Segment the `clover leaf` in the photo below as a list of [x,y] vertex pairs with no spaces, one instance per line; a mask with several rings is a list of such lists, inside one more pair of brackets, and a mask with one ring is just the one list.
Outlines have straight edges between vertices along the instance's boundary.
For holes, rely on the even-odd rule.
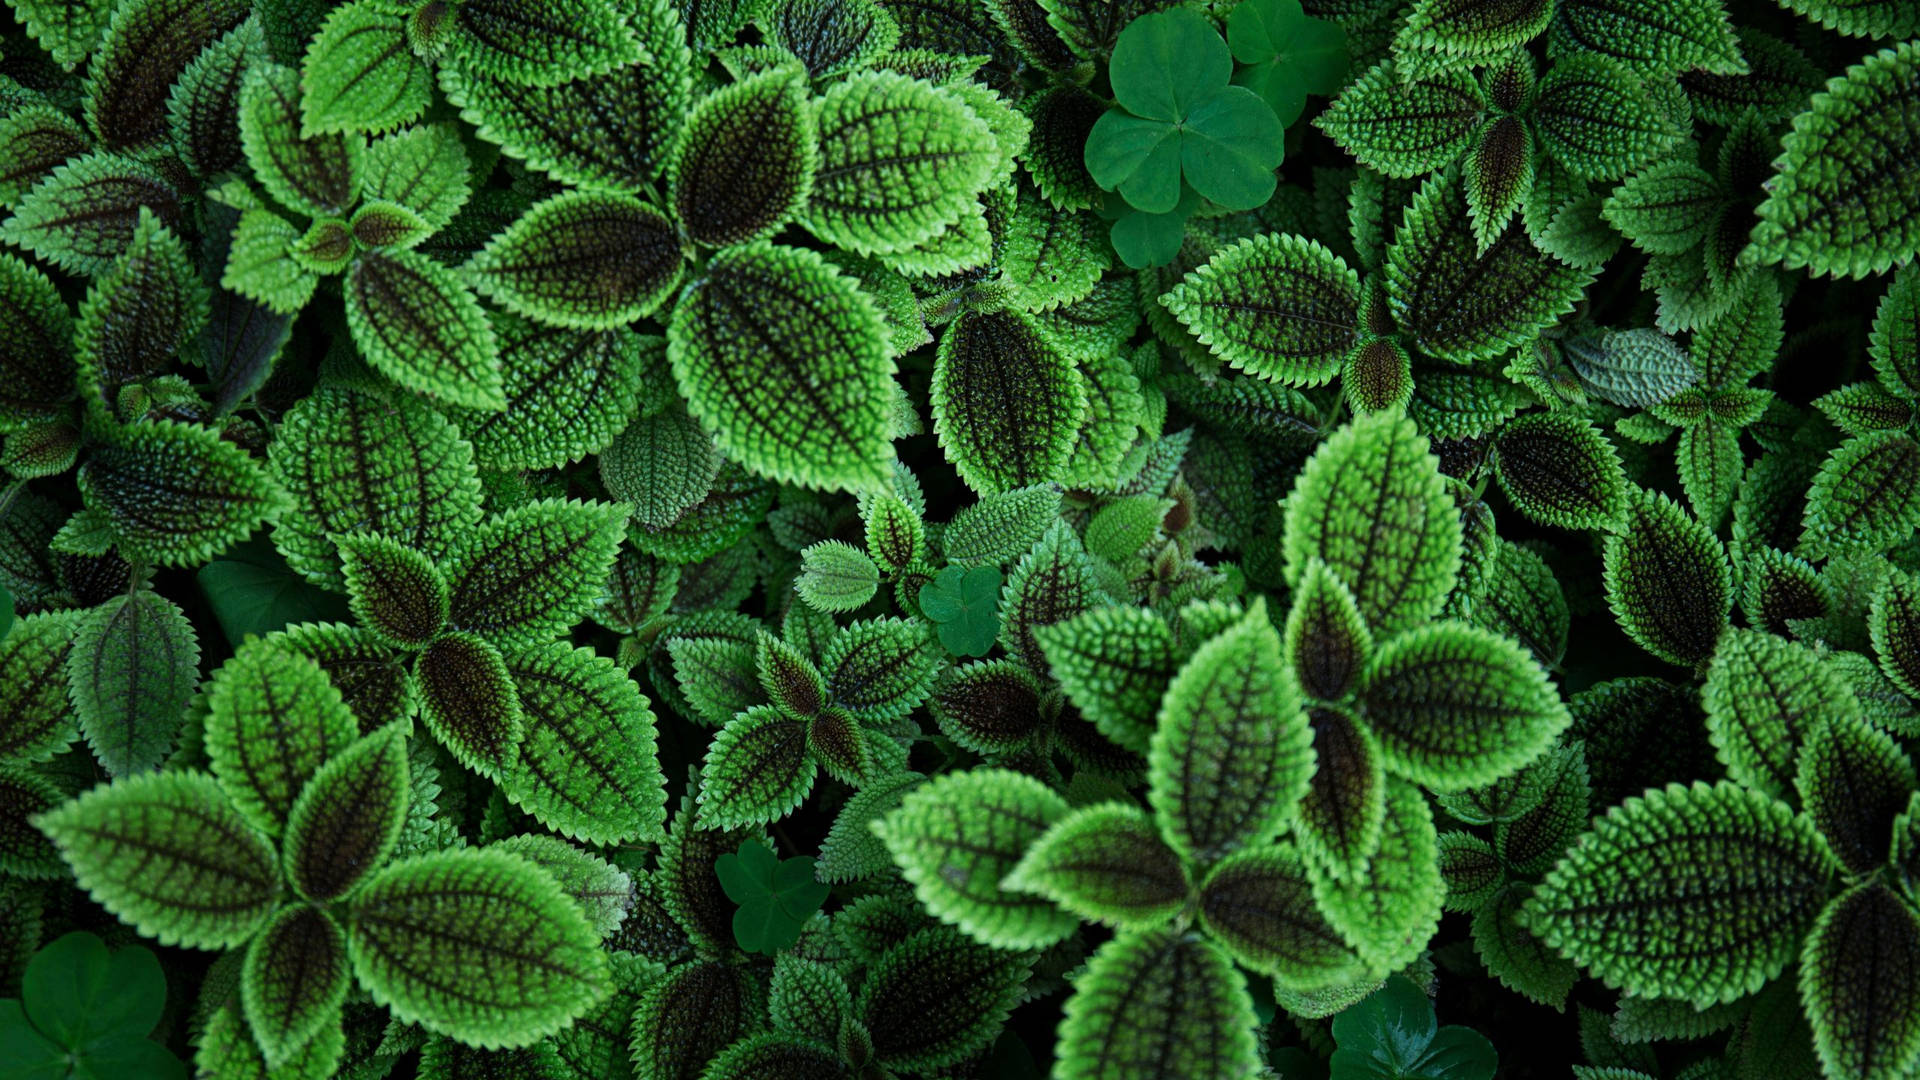
[[1274,172],[1283,158],[1283,127],[1271,108],[1252,90],[1231,84],[1233,64],[1228,47],[1208,19],[1186,8],[1140,16],[1120,34],[1108,69],[1117,104],[1095,122],[1083,154],[1091,177],[1103,190],[1116,191],[1135,209],[1153,214],[1172,213],[1181,202],[1183,180],[1199,195],[1231,210],[1253,209],[1271,198],[1276,186]]
[[196,581],[228,642],[236,647],[250,634],[262,636],[295,623],[349,621],[352,617],[344,597],[316,587],[289,568],[284,558],[264,539],[254,539],[235,546],[227,554],[204,565],[196,573]]
[[1331,1058],[1332,1080],[1491,1080],[1497,1066],[1497,1054],[1492,1044],[1476,1030],[1460,1026],[1438,1027],[1432,1003],[1418,986],[1404,976],[1395,976],[1365,999],[1340,1012],[1333,1020],[1332,1029],[1337,1047]]
[[762,840],[750,838],[742,842],[736,853],[721,854],[715,861],[715,871],[728,898],[738,905],[732,923],[735,940],[743,950],[772,955],[796,943],[807,920],[818,911],[829,893],[829,886],[816,880],[813,857],[779,858]]
[[1291,125],[1303,113],[1307,94],[1333,95],[1344,83],[1349,64],[1345,30],[1337,23],[1305,15],[1299,0],[1243,0],[1227,19],[1227,39],[1234,59],[1243,65],[1232,78],[1234,84],[1253,91],[1272,109],[1283,125]]
[[164,1047],[147,1039],[165,1008],[166,982],[156,955],[145,947],[133,946],[110,954],[103,940],[90,933],[74,931],[36,952],[23,975],[21,999],[0,999],[0,1062],[6,1063],[5,1077],[23,1080],[62,1080],[113,1075],[151,1080],[186,1080],[186,1066]]
[[990,566],[967,568],[950,566],[938,572],[933,581],[922,585],[918,597],[922,613],[936,624],[940,641],[954,656],[982,657],[990,651],[1000,631],[998,607],[1002,578],[997,568]]

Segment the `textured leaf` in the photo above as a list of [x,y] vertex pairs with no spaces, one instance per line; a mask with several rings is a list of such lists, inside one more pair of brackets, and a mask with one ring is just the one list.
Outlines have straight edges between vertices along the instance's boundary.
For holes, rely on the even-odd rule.
[[1731,575],[1724,550],[1713,534],[1664,495],[1644,491],[1628,505],[1623,531],[1606,537],[1604,553],[1604,577],[1608,605],[1629,637],[1653,655],[1682,666],[1701,665],[1712,656],[1732,606]]
[[164,565],[196,565],[227,549],[280,510],[285,498],[261,464],[211,430],[168,421],[149,421],[111,429],[90,451],[77,476],[80,489],[89,506],[101,512],[120,553]]
[[805,799],[816,778],[816,765],[808,753],[808,725],[771,706],[754,706],[729,721],[714,738],[703,767],[699,799],[703,827],[728,828],[771,822],[787,815]]
[[1069,814],[1068,803],[1035,779],[998,768],[944,775],[909,792],[900,805],[872,825],[929,913],[960,928],[974,938],[1004,948],[1034,948],[1062,940],[1078,926],[1078,920],[1045,900],[1006,894],[998,885],[1048,827]]
[[[1001,494],[1056,479],[1068,462],[1086,405],[1085,383],[1069,358],[1049,342],[1031,323],[1011,311],[962,314],[941,337],[931,392],[934,426],[943,449],[967,485],[983,495]],[[1021,401],[1021,409],[1008,408],[1008,401]]]
[[53,419],[66,413],[66,405],[74,396],[74,365],[71,358],[72,319],[53,282],[42,271],[10,254],[0,254],[0,333],[11,343],[0,359],[0,413],[10,420]]
[[1678,134],[1646,91],[1644,83],[1623,64],[1585,51],[1561,57],[1543,76],[1534,96],[1530,115],[1542,149],[1578,178],[1598,180],[1620,179],[1653,160]]
[[80,157],[54,169],[51,176],[39,183],[14,207],[14,214],[1,226],[8,240],[72,274],[91,275],[105,271],[130,242],[144,207],[170,227],[179,225],[185,213],[174,185],[152,166],[111,153],[100,152]]
[[1698,165],[1679,157],[1657,163],[1626,180],[1602,206],[1606,219],[1641,250],[1655,254],[1680,255],[1698,247],[1705,240],[1714,214],[1728,196],[1716,178]]
[[753,983],[743,970],[716,963],[692,963],[678,966],[644,992],[630,1028],[636,1074],[648,1077],[699,1077],[706,1064],[753,1025]]
[[1762,632],[1738,629],[1727,632],[1715,654],[1702,692],[1709,736],[1730,777],[1777,798],[1793,792],[1796,766],[1804,740],[1829,719],[1860,721],[1859,707],[1846,683],[1809,648]]
[[1494,471],[1503,491],[1524,515],[1538,522],[1574,529],[1607,529],[1627,510],[1629,486],[1613,447],[1590,422],[1567,412],[1543,412],[1519,417],[1502,428],[1494,444]]
[[1805,810],[1842,863],[1854,874],[1866,874],[1883,865],[1892,846],[1894,821],[1906,808],[1917,784],[1913,765],[1891,737],[1843,710],[1837,710],[1811,729],[1800,755],[1795,784]]
[[710,494],[723,461],[711,437],[696,421],[677,409],[666,409],[656,415],[635,419],[599,454],[600,475],[611,496],[633,505],[634,521],[645,527],[664,528],[672,526]]
[[[292,493],[296,511],[280,517],[273,540],[292,568],[317,584],[344,591],[345,581],[330,534],[368,529],[437,557],[481,520],[480,489],[474,470],[472,450],[453,426],[420,402],[404,395],[392,398],[322,387],[287,412],[268,455],[275,479]],[[362,482],[366,477],[381,477],[377,485]]]
[[1903,268],[1895,277],[1876,309],[1868,347],[1874,370],[1882,386],[1890,392],[1905,398],[1920,397],[1920,271]]
[[[675,212],[684,234],[700,244],[727,246],[772,236],[807,200],[818,158],[813,112],[808,106],[805,81],[791,68],[779,68],[722,88],[698,103],[688,115],[668,171]],[[784,7],[774,18],[805,19],[806,12]]]
[[210,679],[204,738],[212,769],[237,811],[268,835],[278,835],[302,789],[325,762],[348,747],[359,734],[357,720],[317,662],[271,641],[249,642]]
[[348,894],[392,854],[408,818],[410,782],[406,737],[395,727],[384,728],[358,741],[328,760],[302,789],[288,816],[282,857],[287,879],[301,895],[322,904]]
[[586,0],[466,0],[451,13],[447,48],[457,56],[462,69],[517,84],[544,85],[563,82],[580,75],[599,73],[640,59],[644,51],[636,34],[625,22],[620,11]]
[[1387,252],[1388,307],[1412,341],[1434,357],[1461,362],[1488,359],[1525,344],[1572,309],[1592,275],[1542,255],[1520,222],[1514,220],[1485,246],[1479,242],[1462,183],[1442,175],[1429,181],[1415,196]]
[[173,749],[197,680],[200,651],[197,634],[177,604],[148,589],[140,589],[115,597],[85,612],[75,623],[66,664],[67,681],[75,715],[88,744],[110,776],[137,774],[156,768]]
[[1344,709],[1327,706],[1311,708],[1307,715],[1313,729],[1314,777],[1300,803],[1300,818],[1294,833],[1297,841],[1328,875],[1345,878],[1359,871],[1380,841],[1380,825],[1385,813],[1386,775],[1382,768],[1381,746],[1372,729]]
[[1664,334],[1650,327],[1630,330],[1602,330],[1597,333],[1566,338],[1562,341],[1570,363],[1589,392],[1618,405],[1642,408],[1657,405],[1693,384],[1699,376],[1686,353]]
[[1200,647],[1169,684],[1149,752],[1148,798],[1165,839],[1182,856],[1205,866],[1242,847],[1260,844],[1274,837],[1291,817],[1312,773],[1312,733],[1301,710],[1299,686],[1281,659],[1279,636],[1267,619],[1263,604],[1256,603],[1245,616]]
[[1812,557],[1864,550],[1877,551],[1906,540],[1920,523],[1920,443],[1904,431],[1881,430],[1848,439],[1821,464],[1808,495],[1802,548]]
[[1278,986],[1297,992],[1307,992],[1349,980],[1358,974],[1355,955],[1315,906],[1308,868],[1290,848],[1277,846],[1239,851],[1216,864],[1200,888],[1199,909],[1200,923],[1239,963],[1274,976]]
[[418,655],[413,670],[421,692],[421,712],[426,726],[461,764],[486,778],[498,780],[524,734],[523,714],[515,687],[499,650],[478,636],[467,633],[448,633],[438,638]]
[[1431,66],[1459,67],[1463,62],[1484,58],[1526,43],[1545,30],[1553,15],[1555,5],[1534,0],[1430,0],[1414,5],[1394,41],[1394,51],[1410,68],[1421,69]]
[[249,944],[242,967],[239,995],[250,1030],[271,1068],[292,1060],[328,1023],[338,1024],[339,1011],[351,984],[345,933],[332,916],[307,904],[284,908]]
[[1056,823],[1034,843],[1003,882],[1003,888],[1045,896],[1078,915],[1119,927],[1151,928],[1169,920],[1187,901],[1190,888],[1181,859],[1160,840],[1151,817],[1135,806],[1107,802],[1080,810]]
[[1378,636],[1430,621],[1452,589],[1459,564],[1461,523],[1427,443],[1412,421],[1385,413],[1357,419],[1327,440],[1307,463],[1286,502],[1286,523],[1283,546],[1288,581],[1297,585],[1311,559],[1321,559],[1353,595],[1368,626]]
[[443,568],[451,589],[450,626],[479,635],[498,645],[540,644],[560,635],[586,615],[610,571],[620,543],[626,510],[615,504],[548,499],[529,503],[505,512],[466,534]]
[[246,942],[266,920],[281,890],[272,844],[235,811],[213,777],[193,771],[147,774],[98,787],[34,820],[73,869],[78,884],[106,909],[162,944],[219,950]]
[[497,343],[486,313],[454,272],[418,253],[406,250],[362,251],[348,267],[343,285],[349,330],[370,365],[402,387],[465,408],[499,409],[505,406]]
[[255,177],[271,196],[289,208],[313,218],[343,215],[352,207],[360,191],[359,159],[365,142],[355,134],[302,134],[302,110],[299,75],[293,69],[275,64],[262,64],[249,70],[240,92],[239,128],[246,159]]
[[1028,961],[976,942],[947,926],[919,930],[881,955],[873,964],[859,990],[854,1011],[871,1035],[874,1060],[896,1069],[919,1072],[945,1067],[984,1050],[999,1030],[1028,976]]
[[145,379],[164,371],[204,327],[210,298],[194,269],[185,244],[144,207],[127,249],[96,281],[79,309],[75,335],[75,353],[83,384],[92,384],[97,394],[115,396],[123,384]]
[[382,132],[415,120],[431,101],[432,83],[431,67],[414,55],[407,40],[405,20],[366,0],[335,7],[307,47],[300,75],[303,133],[350,131]]
[[1920,983],[1915,982],[1920,963],[1920,915],[1883,884],[1863,884],[1840,896],[1821,914],[1800,956],[1799,993],[1813,1030],[1815,1046],[1829,1076],[1892,1077],[1905,1074],[1920,1057]]
[[1610,984],[1637,995],[1685,998],[1700,1007],[1745,996],[1779,973],[1795,955],[1826,901],[1828,881],[1838,867],[1808,821],[1794,817],[1785,805],[1735,784],[1672,786],[1629,799],[1602,818],[1571,848],[1522,910],[1528,926],[1541,939]]
[[55,62],[70,71],[95,51],[114,6],[104,0],[22,0],[14,6],[15,14],[30,37],[51,54]]
[[466,204],[471,194],[471,164],[463,144],[463,134],[451,123],[418,124],[372,141],[361,158],[360,167],[364,199],[385,201],[407,208],[424,220],[431,230],[445,229]]
[[0,729],[0,760],[9,764],[46,761],[65,750],[79,735],[79,728],[69,703],[67,671],[78,622],[69,612],[32,614],[18,620],[7,634],[0,638],[0,713],[9,719]]
[[1549,55],[1557,56],[1592,53],[1613,58],[1640,72],[1685,72],[1692,69],[1724,75],[1744,74],[1746,67],[1721,0],[1683,0],[1656,11],[1614,0],[1572,0],[1556,6],[1556,17],[1548,42]]
[[866,723],[879,724],[902,719],[926,698],[944,661],[922,623],[888,617],[854,623],[837,635],[824,650],[820,664],[832,702]]
[[825,540],[809,546],[801,554],[801,573],[795,585],[800,598],[813,609],[825,612],[844,612],[856,610],[872,599],[878,588],[881,573],[866,553],[851,545],[837,540]]
[[656,737],[652,710],[634,682],[609,661],[561,642],[508,656],[507,670],[518,696],[527,732],[504,769],[502,791],[543,823],[569,837],[597,844],[657,841],[663,834],[665,815],[664,782],[654,750]]
[[942,732],[963,748],[980,754],[1001,754],[1026,746],[1043,728],[1042,689],[1038,681],[1019,662],[1003,659],[962,665],[943,680],[932,699],[934,716]]
[[0,203],[13,204],[67,160],[84,154],[91,144],[90,135],[81,124],[66,113],[49,105],[32,104],[13,109],[0,123],[0,153],[8,165],[0,176]]
[[342,558],[350,601],[359,623],[398,648],[416,648],[426,644],[445,626],[449,604],[448,586],[431,560],[420,552],[376,534],[362,533],[333,538]]
[[1411,79],[1390,60],[1381,62],[1352,83],[1314,123],[1365,166],[1392,177],[1412,178],[1443,168],[1468,149],[1488,107],[1482,91],[1466,72],[1443,72]]
[[546,324],[579,329],[606,330],[620,328],[651,312],[680,279],[682,264],[680,244],[668,219],[637,199],[612,193],[566,192],[537,204],[472,258],[468,268],[477,287],[512,312]]
[[[351,901],[351,959],[360,982],[398,1017],[484,1048],[528,1045],[557,1030],[591,1007],[608,991],[608,964],[581,909],[546,873],[520,857],[500,851],[467,849],[429,854],[393,864],[370,879]],[[446,982],[450,972],[469,973],[453,985]]]
[[1253,1030],[1256,1020],[1245,982],[1221,947],[1199,935],[1169,930],[1122,932],[1099,949],[1077,981],[1059,1030],[1055,1075],[1063,1080],[1124,1080],[1175,1075],[1169,1064],[1178,1061],[1177,1074],[1190,1080],[1221,1080],[1254,1074],[1260,1065]]
[[1163,298],[1167,308],[1217,356],[1255,376],[1298,386],[1321,385],[1331,380],[1355,338],[1360,296],[1358,276],[1340,258],[1313,241],[1298,236],[1269,234],[1253,238],[1219,252]]
[[1811,274],[1859,277],[1885,271],[1920,250],[1920,213],[1906,195],[1911,186],[1905,178],[1918,149],[1913,131],[1904,117],[1920,80],[1920,46],[1911,42],[1870,55],[1835,79],[1798,115],[1783,141],[1779,175],[1771,179],[1753,234],[1754,253],[1762,263],[1782,263],[1787,269],[1807,268]]
[[1366,962],[1369,975],[1375,978],[1399,968],[1418,956],[1438,927],[1445,884],[1440,874],[1432,812],[1418,787],[1394,780],[1388,784],[1379,844],[1371,853],[1365,870],[1344,880],[1323,876],[1314,879],[1313,893],[1320,912]]
[[948,561],[965,566],[988,564],[1004,565],[1014,561],[1031,549],[1061,512],[1060,492],[1051,485],[1042,484],[984,496],[977,502],[958,511],[943,533],[942,541]]
[[1164,688],[1177,669],[1171,630],[1163,619],[1147,610],[1129,606],[1098,607],[1059,622],[1035,628],[1034,634],[1054,679],[1079,711],[1106,737],[1126,748],[1144,754],[1152,737]]
[[960,98],[923,82],[889,72],[865,72],[831,86],[817,105],[820,151],[819,165],[803,220],[815,234],[836,245],[865,255],[901,252],[924,243],[961,217],[996,166],[999,150],[991,130]]
[[808,250],[757,244],[722,252],[676,308],[669,329],[668,357],[690,412],[714,433],[721,449],[756,475],[812,488],[855,489],[877,487],[889,473],[887,405],[893,368],[884,321],[857,283]]

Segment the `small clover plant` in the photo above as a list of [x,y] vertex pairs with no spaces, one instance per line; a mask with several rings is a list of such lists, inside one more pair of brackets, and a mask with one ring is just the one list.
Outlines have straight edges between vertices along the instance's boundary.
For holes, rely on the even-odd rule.
[[746,952],[775,955],[795,944],[809,920],[818,913],[829,892],[830,887],[815,880],[815,861],[812,857],[780,858],[762,841],[751,839],[743,841],[736,852],[724,853],[715,860],[714,869],[728,898],[739,906],[731,919],[734,939]]
[[963,657],[984,656],[991,650],[1000,631],[998,608],[1002,577],[997,568],[986,566],[967,568],[951,566],[944,569],[930,582],[921,586],[918,597],[921,612],[937,624],[939,640],[953,655]]
[[1491,1080],[1499,1063],[1495,1048],[1480,1032],[1460,1025],[1438,1026],[1433,1002],[1412,980],[1396,975],[1364,1000],[1340,1012],[1332,1021],[1332,1033],[1337,1046],[1331,1058],[1331,1080]]
[[110,952],[102,939],[88,932],[72,932],[41,948],[26,965],[19,999],[0,999],[0,1075],[28,1080],[186,1080],[187,1068],[173,1053],[149,1038],[161,1019],[168,988],[160,961],[151,950],[135,945]]

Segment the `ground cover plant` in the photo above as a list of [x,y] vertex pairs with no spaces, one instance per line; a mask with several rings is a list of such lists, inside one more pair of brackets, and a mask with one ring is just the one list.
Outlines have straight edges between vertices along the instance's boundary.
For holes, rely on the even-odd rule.
[[0,1078],[823,1080],[827,1078],[1897,1080],[1920,1067],[1920,268],[1920,6],[1897,0],[203,0],[8,0],[0,45]]

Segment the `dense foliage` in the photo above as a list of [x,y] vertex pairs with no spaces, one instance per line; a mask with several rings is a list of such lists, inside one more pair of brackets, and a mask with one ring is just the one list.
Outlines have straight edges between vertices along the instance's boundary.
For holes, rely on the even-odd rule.
[[1900,1080],[1920,1068],[1920,267],[1920,4],[1887,0],[9,0],[0,45],[0,953],[0,1077],[705,1080],[1428,1078],[1432,1080]]

